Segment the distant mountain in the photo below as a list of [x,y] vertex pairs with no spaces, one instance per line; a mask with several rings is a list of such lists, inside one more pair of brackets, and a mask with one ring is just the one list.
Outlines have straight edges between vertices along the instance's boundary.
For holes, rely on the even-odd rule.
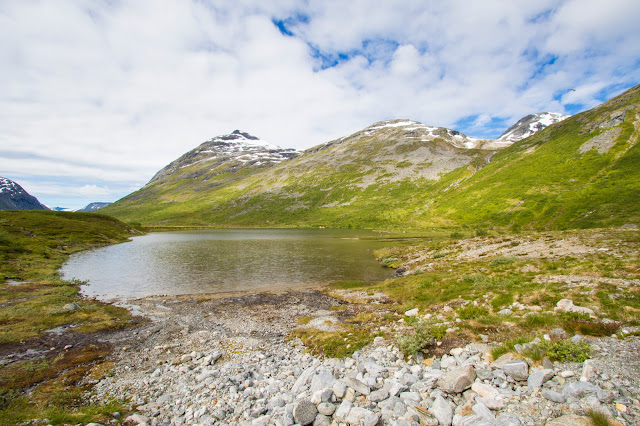
[[234,172],[241,168],[245,169],[257,169],[276,164],[284,160],[292,158],[299,154],[295,149],[284,149],[263,141],[258,138],[240,130],[236,130],[230,134],[215,137],[185,154],[162,169],[150,180],[149,184],[160,181],[172,180],[178,176],[182,179],[200,179],[208,181],[221,174]]
[[81,212],[92,212],[107,206],[111,204],[110,202],[93,202],[82,208],[74,211]]
[[501,135],[496,141],[497,143],[504,142],[516,142],[526,138],[542,130],[550,125],[562,121],[570,116],[557,113],[547,112],[543,112],[525,116]]
[[[419,228],[457,225],[519,227],[549,229],[640,224],[640,147],[637,143],[640,132],[640,85],[595,108],[552,124],[563,117],[556,114],[538,114],[522,120],[499,140],[476,139],[451,129],[429,126],[410,120],[393,120],[376,123],[358,132],[317,146],[300,153],[288,149],[286,158],[263,162],[229,140],[250,144],[251,139],[241,132],[212,139],[212,146],[202,145],[164,168],[143,188],[105,208],[104,213],[146,225],[245,226],[255,227],[308,226],[369,228]],[[511,141],[531,132],[535,133],[516,142]]]
[[32,196],[25,191],[20,185],[13,181],[4,177],[0,177],[0,210],[48,210],[48,208],[39,202],[36,197]]

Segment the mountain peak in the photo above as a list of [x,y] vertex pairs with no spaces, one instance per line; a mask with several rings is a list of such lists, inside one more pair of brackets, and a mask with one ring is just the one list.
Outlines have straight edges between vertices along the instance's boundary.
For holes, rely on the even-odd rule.
[[0,210],[48,210],[45,206],[40,203],[37,199],[29,194],[17,183],[7,178],[0,177]]
[[515,124],[507,129],[496,141],[505,142],[516,142],[526,138],[538,132],[551,125],[570,117],[567,115],[551,112],[539,112],[541,113],[531,114],[526,116],[521,119]]
[[284,149],[264,141],[259,138],[241,130],[235,130],[231,133],[214,137],[188,152],[162,169],[150,180],[149,184],[175,175],[179,173],[188,173],[191,178],[200,178],[207,179],[223,173],[234,172],[240,167],[256,169],[265,165],[273,165],[298,155],[298,151],[294,149]]

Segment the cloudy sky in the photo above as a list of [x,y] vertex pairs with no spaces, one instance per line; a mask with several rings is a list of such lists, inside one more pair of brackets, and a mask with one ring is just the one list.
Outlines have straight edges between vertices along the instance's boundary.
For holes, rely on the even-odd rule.
[[572,114],[588,109],[640,82],[640,0],[538,0],[534,1],[460,0],[317,0],[55,0],[0,0],[0,175],[14,180],[49,206],[80,207],[92,201],[113,201],[143,186],[157,170],[209,138],[241,129],[282,147],[307,148],[354,132],[384,119],[409,118],[427,124],[453,128],[472,136],[494,138],[525,114],[550,111]]

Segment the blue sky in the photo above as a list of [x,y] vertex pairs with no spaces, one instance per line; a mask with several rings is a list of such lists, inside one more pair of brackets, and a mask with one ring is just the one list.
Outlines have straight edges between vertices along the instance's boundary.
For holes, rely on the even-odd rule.
[[92,201],[113,201],[143,186],[163,166],[211,137],[241,129],[279,146],[303,149],[350,134],[383,119],[408,118],[430,125],[450,127],[471,136],[494,138],[524,115],[545,111],[573,114],[592,107],[640,82],[640,3],[636,0],[539,0],[535,2],[492,1],[362,1],[246,0],[234,2],[205,0],[64,0],[0,2],[0,175],[14,180],[49,206],[80,207]]

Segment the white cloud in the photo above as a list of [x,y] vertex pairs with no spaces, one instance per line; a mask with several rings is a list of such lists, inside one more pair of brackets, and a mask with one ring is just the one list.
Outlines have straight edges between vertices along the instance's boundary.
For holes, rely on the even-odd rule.
[[[304,148],[336,138],[386,118],[411,118],[433,125],[453,126],[463,118],[472,117],[461,131],[501,132],[491,128],[493,119],[505,120],[506,126],[528,113],[546,110],[564,112],[565,105],[576,104],[590,107],[639,80],[640,30],[634,18],[640,15],[640,3],[634,0],[542,0],[535,2],[482,1],[376,1],[268,1],[248,0],[237,2],[169,0],[124,2],[69,0],[56,2],[4,2],[0,10],[0,172],[14,179],[47,182],[53,192],[52,178],[73,180],[74,188],[109,188],[115,198],[132,184],[142,184],[167,163],[210,137],[241,128],[280,146]],[[281,19],[294,36],[283,35],[272,22]],[[44,194],[44,184],[37,189]]]

